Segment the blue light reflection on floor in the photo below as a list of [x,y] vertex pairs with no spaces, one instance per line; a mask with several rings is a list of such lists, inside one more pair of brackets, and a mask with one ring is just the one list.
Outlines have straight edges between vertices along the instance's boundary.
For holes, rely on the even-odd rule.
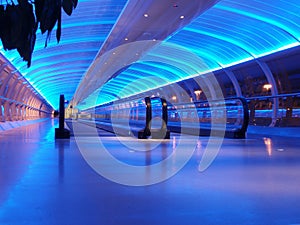
[[[172,178],[162,183],[147,187],[129,187],[116,184],[109,181],[98,175],[89,167],[80,154],[73,139],[69,141],[62,140],[55,142],[53,138],[53,131],[58,122],[49,121],[0,134],[1,149],[0,170],[2,176],[0,190],[0,224],[18,225],[47,224],[67,225],[98,224],[172,224],[176,225],[187,224],[193,225],[204,224],[232,224],[251,225],[270,224],[276,225],[289,224],[296,224],[300,222],[299,208],[300,196],[299,188],[300,182],[300,161],[299,142],[292,138],[267,137],[250,135],[247,140],[238,140],[226,139],[217,158],[207,171],[199,174],[197,167],[208,140],[207,136],[200,138],[195,148],[195,155],[182,170]],[[125,162],[134,164],[139,160],[146,160],[141,156],[142,152],[134,153],[118,144],[118,140],[111,136],[104,136],[103,140],[111,152]],[[176,136],[172,136],[171,140],[166,146],[166,154],[176,146]],[[164,153],[156,150],[149,155],[155,159],[162,157]],[[128,155],[123,153],[127,150]]]

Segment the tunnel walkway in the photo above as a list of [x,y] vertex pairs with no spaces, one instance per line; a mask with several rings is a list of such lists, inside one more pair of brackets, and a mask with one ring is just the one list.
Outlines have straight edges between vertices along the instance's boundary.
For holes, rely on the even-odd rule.
[[[33,224],[54,225],[76,225],[145,224],[167,224],[178,225],[187,224],[191,225],[196,224],[300,224],[299,210],[300,206],[300,143],[294,138],[267,138],[263,136],[244,140],[225,139],[217,157],[210,167],[201,174],[197,169],[205,148],[210,140],[206,137],[200,137],[196,145],[188,139],[180,140],[195,149],[194,155],[183,168],[173,177],[163,182],[150,186],[134,187],[117,184],[106,179],[96,173],[84,160],[73,137],[69,140],[54,140],[54,129],[57,125],[57,121],[49,120],[0,133],[0,225],[29,225]],[[122,144],[127,143],[135,143],[133,139],[108,136],[101,137],[102,141],[112,155],[125,163],[141,166],[145,163],[155,163],[175,151],[173,147],[179,144],[179,136],[174,135],[170,140],[160,143],[149,155],[134,151]],[[96,151],[99,147],[94,137],[85,137],[86,143]],[[139,140],[139,143],[146,147],[158,143],[150,140]],[[134,174],[121,173],[112,167],[111,172],[126,176],[134,176]]]

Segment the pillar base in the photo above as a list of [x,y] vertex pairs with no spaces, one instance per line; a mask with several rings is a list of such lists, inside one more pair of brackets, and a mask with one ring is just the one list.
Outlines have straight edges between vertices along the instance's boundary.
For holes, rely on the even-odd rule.
[[166,129],[151,129],[151,135],[152,139],[170,139],[170,131]]
[[70,139],[70,131],[67,129],[65,129],[55,128],[55,139]]

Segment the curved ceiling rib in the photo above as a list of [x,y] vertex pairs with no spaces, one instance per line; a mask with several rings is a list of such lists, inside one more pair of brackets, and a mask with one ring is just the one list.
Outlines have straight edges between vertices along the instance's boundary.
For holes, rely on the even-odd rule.
[[[299,17],[299,6],[298,2],[294,1],[277,1],[276,4],[271,4],[267,0],[266,2],[260,1],[259,2],[253,1],[253,4],[248,4],[248,6],[246,2],[239,3],[227,0],[227,1],[215,7],[217,8],[234,14],[238,14],[244,17],[251,18],[259,22],[263,22],[279,28],[284,32],[292,36],[297,40],[299,40],[299,33],[297,32],[299,29],[299,25],[296,21],[290,18]],[[240,7],[232,7],[237,5]],[[289,17],[285,17],[286,14]]]

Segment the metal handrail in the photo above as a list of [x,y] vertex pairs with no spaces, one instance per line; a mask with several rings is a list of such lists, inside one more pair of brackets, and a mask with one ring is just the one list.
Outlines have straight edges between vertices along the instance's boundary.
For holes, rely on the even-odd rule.
[[13,103],[27,107],[31,109],[34,109],[40,112],[41,112],[45,113],[50,114],[49,112],[39,109],[24,103],[11,99],[1,96],[0,95],[0,99],[4,100],[8,102]]
[[246,98],[247,101],[254,100],[272,99],[277,98],[293,97],[300,97],[300,93],[293,93],[289,94],[282,94],[270,96],[259,96]]
[[[228,98],[212,100],[208,101],[208,100],[199,101],[195,101],[190,103],[181,103],[171,104],[174,106],[178,106],[190,104],[194,104],[196,108],[197,103],[198,104],[212,103],[219,102],[224,102],[226,105],[226,101],[234,100],[238,100],[242,103],[243,113],[243,121],[242,125],[240,129],[241,133],[246,133],[249,123],[250,118],[249,113],[249,107],[248,109],[247,99],[243,97],[230,97]],[[171,106],[170,104],[169,106]]]

